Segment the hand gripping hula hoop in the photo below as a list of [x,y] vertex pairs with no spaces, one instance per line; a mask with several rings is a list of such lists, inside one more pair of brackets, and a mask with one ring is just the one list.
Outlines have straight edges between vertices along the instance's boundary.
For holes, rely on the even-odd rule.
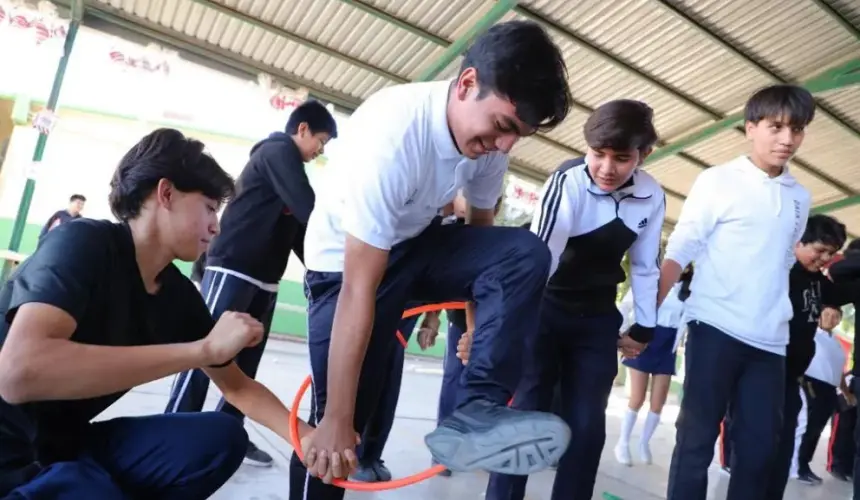
[[[371,483],[357,482],[339,479],[335,479],[332,484],[343,489],[358,491],[381,491],[397,489],[419,483],[443,472],[446,468],[442,465],[436,465],[413,475],[388,481]],[[297,411],[305,394],[312,383],[312,378],[310,374],[302,383],[293,401],[289,424],[290,439],[300,460],[304,461],[304,455],[298,435],[298,420]],[[443,303],[421,306],[409,309],[404,312],[402,317],[407,318],[425,313],[449,309],[465,309],[465,302],[447,302]],[[397,334],[398,339],[405,348],[406,342],[398,330]]]

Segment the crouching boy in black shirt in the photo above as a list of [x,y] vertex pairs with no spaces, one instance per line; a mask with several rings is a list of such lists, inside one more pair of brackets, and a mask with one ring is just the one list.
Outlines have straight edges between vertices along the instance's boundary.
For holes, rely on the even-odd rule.
[[111,181],[110,206],[119,222],[80,220],[64,224],[47,234],[38,250],[19,267],[0,292],[0,402],[0,498],[66,500],[136,498],[191,500],[208,498],[229,479],[242,462],[249,441],[240,421],[222,413],[186,413],[91,421],[133,387],[185,370],[203,368],[232,404],[287,440],[289,412],[270,391],[245,375],[232,360],[241,349],[259,343],[264,332],[260,322],[243,313],[227,312],[215,323],[202,298],[190,281],[171,263],[176,259],[195,261],[218,231],[218,206],[234,193],[233,180],[203,149],[203,143],[187,139],[177,130],[159,129],[146,136],[123,157]]

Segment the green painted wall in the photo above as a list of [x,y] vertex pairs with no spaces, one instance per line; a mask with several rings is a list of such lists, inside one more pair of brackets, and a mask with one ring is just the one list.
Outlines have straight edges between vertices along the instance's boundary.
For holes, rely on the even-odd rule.
[[[272,329],[273,333],[306,339],[307,331],[306,301],[301,283],[289,280],[281,280],[279,289],[277,308],[274,315]],[[425,351],[421,351],[414,338],[410,342],[407,352],[411,354],[441,358],[444,354],[445,339],[447,322],[443,316],[443,327],[436,345]],[[25,229],[20,251],[26,254],[32,253],[35,249],[41,226],[34,224],[28,224]],[[13,223],[12,219],[0,218],[0,241],[4,248],[10,239]],[[177,262],[177,266],[186,274],[190,273],[191,263]]]

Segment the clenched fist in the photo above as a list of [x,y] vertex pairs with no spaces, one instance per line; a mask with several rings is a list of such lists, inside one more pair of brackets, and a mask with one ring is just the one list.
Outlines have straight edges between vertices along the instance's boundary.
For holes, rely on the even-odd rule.
[[242,349],[256,345],[262,340],[263,332],[263,324],[246,313],[227,311],[222,314],[214,327],[207,337],[202,340],[203,366],[216,366],[225,364],[232,360]]

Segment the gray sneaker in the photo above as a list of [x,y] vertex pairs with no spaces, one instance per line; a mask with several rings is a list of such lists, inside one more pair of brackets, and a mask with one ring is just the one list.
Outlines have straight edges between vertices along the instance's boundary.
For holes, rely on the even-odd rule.
[[273,458],[267,453],[259,448],[253,443],[249,441],[245,457],[243,461],[245,464],[258,467],[271,467],[273,464]]
[[425,437],[425,441],[434,459],[454,472],[467,472],[477,470],[513,475],[527,475],[546,469],[558,461],[568,446],[571,435],[570,430],[561,418],[550,413],[514,410],[502,405],[482,400],[475,400],[458,409],[432,432]]

